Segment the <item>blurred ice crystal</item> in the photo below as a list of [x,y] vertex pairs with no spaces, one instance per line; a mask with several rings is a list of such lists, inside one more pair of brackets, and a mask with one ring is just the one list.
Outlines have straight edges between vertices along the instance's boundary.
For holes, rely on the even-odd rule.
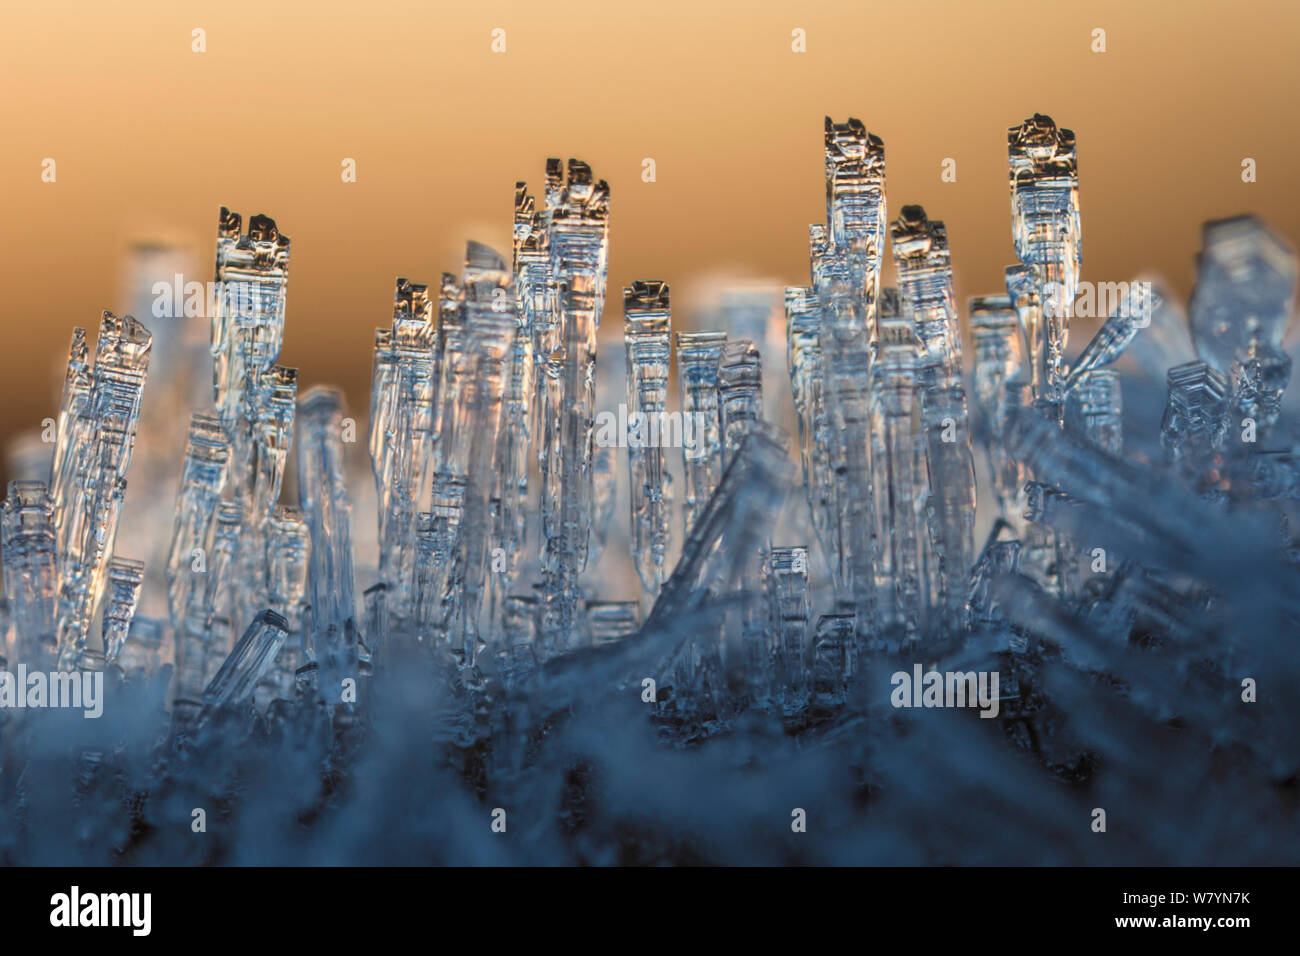
[[624,290],[625,331],[630,407],[646,433],[642,440],[628,445],[631,503],[632,550],[637,572],[645,589],[654,594],[666,578],[665,560],[670,532],[671,500],[665,450],[659,441],[647,441],[652,424],[665,422],[670,355],[670,291],[666,282],[638,282]]
[[[917,204],[886,215],[884,143],[857,120],[824,123],[825,221],[809,228],[809,282],[784,290],[784,317],[770,292],[728,291],[703,325],[671,315],[668,282],[640,279],[622,291],[625,390],[596,359],[610,247],[610,188],[581,160],[547,160],[541,189],[515,185],[512,250],[469,243],[462,263],[430,284],[397,278],[391,303],[377,302],[368,423],[328,386],[298,394],[297,371],[276,364],[286,335],[290,242],[271,218],[219,211],[211,336],[199,342],[183,318],[104,316],[93,353],[84,330],[74,331],[52,450],[28,433],[8,453],[12,478],[0,517],[6,666],[109,670],[108,702],[92,733],[37,710],[0,710],[0,862],[212,862],[1294,862],[1297,695],[1242,696],[1243,680],[1265,676],[1279,689],[1300,682],[1292,635],[1300,615],[1300,451],[1282,399],[1292,367],[1283,339],[1295,305],[1295,254],[1254,216],[1207,224],[1188,324],[1170,297],[1136,281],[1073,361],[1066,348],[1082,261],[1076,136],[1039,113],[1006,130],[1015,265],[963,309],[952,281],[964,243]],[[1001,673],[998,720],[969,720],[969,710],[895,711],[888,675],[914,667]],[[1125,814],[1125,840],[1088,840],[1087,808],[1102,803]],[[819,814],[797,847],[761,837],[799,805]],[[492,841],[481,808],[501,806],[526,819],[525,840]],[[214,800],[228,811],[202,842],[184,840],[190,808]],[[159,250],[133,258],[133,295],[180,259]],[[626,587],[608,569],[615,557],[636,571]],[[615,478],[626,468],[629,502],[618,509]],[[606,416],[622,424],[615,440],[594,425]],[[1126,353],[1148,380],[1121,371]]]

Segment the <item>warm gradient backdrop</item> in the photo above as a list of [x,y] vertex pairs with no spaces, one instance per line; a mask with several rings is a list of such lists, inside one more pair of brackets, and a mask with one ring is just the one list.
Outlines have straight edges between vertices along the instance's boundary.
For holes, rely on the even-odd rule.
[[[7,3],[0,26],[0,323],[4,337],[0,439],[55,412],[54,372],[75,324],[95,327],[100,309],[122,307],[125,254],[131,243],[165,241],[186,245],[208,280],[218,206],[272,215],[294,242],[284,363],[300,367],[302,385],[339,382],[358,411],[366,408],[373,328],[388,321],[394,276],[428,280],[457,265],[467,237],[508,248],[513,183],[539,181],[547,155],[584,157],[612,188],[611,303],[631,278],[660,276],[675,283],[675,322],[690,326],[691,306],[729,276],[807,282],[807,223],[823,219],[822,116],[858,116],[886,142],[890,214],[912,201],[948,223],[961,297],[998,289],[1011,254],[1005,162],[1006,127],[1039,110],[1078,132],[1086,280],[1117,281],[1153,269],[1186,295],[1202,219],[1255,210],[1294,242],[1300,237],[1299,67],[1300,5],[1291,0],[1222,2],[794,2],[657,0],[437,3],[268,0],[187,6],[168,0],[104,4]],[[1242,157],[1257,159],[1258,183],[1241,182]],[[507,53],[490,52],[490,30],[507,29]],[[340,182],[342,158],[357,160],[358,182]],[[657,183],[640,182],[644,157],[657,160]],[[939,180],[944,157],[957,160],[957,183]],[[1095,27],[1107,30],[1107,53],[1089,51]],[[206,29],[207,53],[190,52],[194,27]],[[807,31],[807,53],[790,52],[794,27]],[[40,182],[44,157],[57,161],[57,183]],[[615,334],[621,321],[611,308],[604,331]]]

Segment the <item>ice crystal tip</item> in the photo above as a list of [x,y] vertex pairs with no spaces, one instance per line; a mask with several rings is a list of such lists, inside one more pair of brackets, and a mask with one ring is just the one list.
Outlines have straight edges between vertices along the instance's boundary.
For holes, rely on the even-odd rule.
[[563,161],[559,158],[552,157],[546,160],[545,175],[548,189],[561,187],[563,182]]
[[593,181],[592,169],[586,162],[572,157],[568,160],[567,171],[567,181],[569,186],[578,186],[591,185]]
[[407,279],[398,277],[395,284],[394,311],[394,320],[427,322],[431,320],[432,305],[427,284],[414,283]]
[[624,288],[624,312],[630,317],[641,317],[641,313],[667,311],[670,306],[670,285],[662,280],[634,280],[632,285]]
[[[554,203],[548,202],[548,208],[553,224],[558,225],[572,220],[587,225],[607,225],[610,193],[608,185],[604,180],[594,182],[591,167],[581,160],[569,159],[567,180],[559,190]],[[548,186],[551,181],[548,165]]]
[[675,333],[675,342],[679,353],[679,358],[684,361],[702,362],[701,369],[716,372],[717,361],[727,340],[727,333],[723,331],[707,330],[703,331],[679,331]]
[[1228,395],[1228,384],[1223,375],[1203,361],[1193,361],[1169,369],[1167,376],[1167,383],[1171,392],[1176,392],[1182,395],[1203,395],[1211,401],[1222,401]]
[[1041,114],[1035,114],[1017,126],[1010,127],[1008,131],[1009,151],[1014,161],[1019,159],[1041,167],[1056,166],[1063,170],[1073,169],[1074,160],[1075,136],[1072,130],[1057,127],[1051,117]]
[[241,216],[222,205],[219,212],[218,237],[220,238],[237,240],[240,236],[242,231],[242,220]]
[[239,260],[254,268],[269,270],[283,270],[287,268],[290,251],[290,240],[280,232],[274,220],[264,214],[256,214],[248,220],[247,232],[241,232],[242,220],[240,215],[223,206],[219,214],[218,233],[218,269],[227,261]]
[[143,370],[147,367],[153,336],[145,326],[130,315],[119,317],[108,311],[103,311],[99,337],[97,341],[95,361],[96,368],[107,366]]
[[71,376],[85,367],[89,354],[86,329],[77,326],[73,331],[72,339],[69,349],[68,375]]
[[289,623],[284,617],[269,609],[265,609],[257,614],[202,694],[202,699],[205,718],[218,708],[237,704],[248,698],[257,682],[272,663],[289,630]]
[[299,416],[304,425],[324,421],[341,412],[344,406],[343,392],[333,386],[316,385],[302,395],[298,402]]

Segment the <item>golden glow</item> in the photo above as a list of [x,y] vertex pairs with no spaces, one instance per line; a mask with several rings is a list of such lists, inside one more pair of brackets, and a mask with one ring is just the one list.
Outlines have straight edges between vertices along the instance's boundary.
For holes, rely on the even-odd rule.
[[[824,219],[822,118],[857,116],[886,143],[890,214],[913,202],[948,224],[960,298],[998,290],[1011,254],[1005,128],[1040,110],[1076,131],[1079,140],[1084,280],[1121,282],[1149,269],[1185,297],[1204,219],[1254,210],[1294,243],[1300,240],[1297,112],[1300,5],[1290,2],[905,2],[619,2],[355,3],[336,0],[238,0],[195,10],[153,0],[122,5],[11,4],[0,32],[3,324],[11,334],[4,365],[0,433],[31,428],[56,411],[55,373],[75,324],[96,329],[101,308],[120,308],[126,247],[133,241],[168,239],[193,249],[201,282],[210,278],[218,206],[272,215],[294,244],[283,363],[301,368],[301,386],[333,381],[346,388],[354,412],[366,410],[374,327],[389,324],[394,276],[429,281],[457,267],[468,237],[507,249],[514,182],[539,186],[546,156],[580,156],[612,185],[611,269],[605,333],[620,329],[617,290],[635,278],[665,278],[682,291],[675,327],[691,327],[685,292],[710,277],[743,276],[807,283],[807,224]],[[1244,157],[1258,161],[1258,183],[1240,181]],[[507,52],[491,53],[491,30],[506,29]],[[806,30],[807,53],[791,53],[791,30]],[[1089,50],[1095,27],[1107,30],[1107,53]],[[341,183],[340,163],[356,159],[357,183]],[[205,29],[207,53],[191,53],[191,30]],[[40,182],[44,157],[57,161],[57,182]],[[956,159],[956,183],[940,181],[943,159]],[[640,181],[646,157],[656,160],[656,183]]]

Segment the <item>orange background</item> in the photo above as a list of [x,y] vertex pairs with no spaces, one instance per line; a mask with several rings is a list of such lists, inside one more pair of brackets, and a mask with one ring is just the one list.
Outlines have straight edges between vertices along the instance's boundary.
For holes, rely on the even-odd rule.
[[[1292,2],[826,2],[497,2],[454,4],[261,0],[186,9],[174,2],[10,4],[0,28],[0,325],[5,333],[0,438],[34,427],[56,411],[59,369],[74,324],[96,329],[101,308],[122,308],[127,249],[138,242],[177,242],[194,254],[198,282],[210,279],[218,206],[273,216],[293,243],[288,321],[281,363],[299,367],[302,387],[329,381],[345,387],[355,412],[367,409],[373,328],[389,323],[394,276],[431,282],[458,266],[467,238],[508,250],[513,183],[540,184],[546,156],[581,156],[612,186],[611,269],[602,361],[622,364],[618,289],[635,278],[663,277],[674,283],[674,324],[691,327],[693,306],[731,277],[807,283],[807,224],[824,219],[822,116],[859,116],[886,144],[889,214],[914,201],[948,224],[960,297],[998,290],[1011,255],[1005,129],[1037,110],[1078,133],[1085,279],[1118,282],[1152,270],[1186,296],[1202,220],[1254,210],[1294,243],[1300,238],[1298,110],[1300,5]],[[492,28],[507,29],[507,53],[490,52]],[[1241,182],[1242,158],[1257,159],[1258,183]],[[340,182],[342,158],[356,159],[358,182]],[[57,160],[57,183],[41,183],[42,158]],[[794,27],[807,31],[807,54],[790,52]],[[190,52],[194,27],[206,29],[207,53]],[[657,160],[657,182],[640,182],[644,157]],[[1107,53],[1089,51],[1096,27],[1107,30]],[[944,157],[957,161],[957,182],[939,180]]]

